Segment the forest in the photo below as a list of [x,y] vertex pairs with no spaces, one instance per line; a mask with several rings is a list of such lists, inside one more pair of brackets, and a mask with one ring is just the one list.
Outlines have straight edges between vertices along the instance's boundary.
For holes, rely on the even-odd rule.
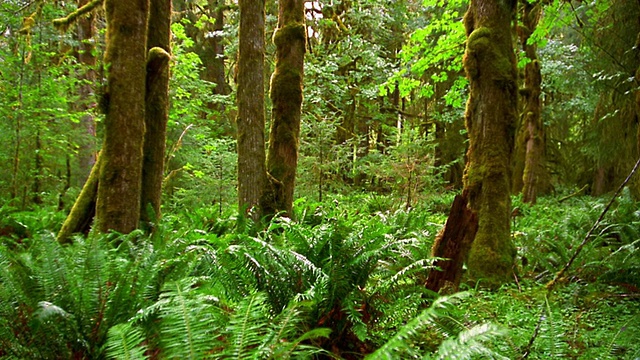
[[608,359],[640,359],[640,77],[640,0],[4,0],[0,1],[0,269],[0,360],[19,359]]

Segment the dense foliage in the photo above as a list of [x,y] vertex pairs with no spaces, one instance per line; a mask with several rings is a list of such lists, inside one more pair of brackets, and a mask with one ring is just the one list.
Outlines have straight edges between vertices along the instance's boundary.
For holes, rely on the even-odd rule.
[[375,208],[380,199],[365,197],[337,198],[325,204],[297,203],[298,221],[277,220],[256,234],[250,224],[239,223],[232,217],[219,217],[214,207],[167,216],[154,236],[148,237],[136,232],[126,236],[91,235],[86,239],[78,237],[72,246],[60,246],[50,232],[62,215],[45,208],[38,213],[3,210],[3,228],[21,225],[23,236],[3,237],[0,258],[2,269],[0,276],[0,350],[5,358],[61,359],[74,358],[273,358],[334,356],[379,359],[423,357],[428,358],[517,358],[530,351],[529,358],[608,358],[633,359],[639,356],[637,291],[639,286],[638,214],[628,193],[622,196],[557,292],[550,294],[544,288],[558,267],[562,266],[605,205],[590,198],[576,198],[561,203],[552,198],[543,198],[538,205],[524,208],[522,216],[515,219],[514,237],[519,248],[518,281],[495,291],[474,289],[471,283],[464,293],[439,298],[422,286],[432,262],[429,253],[433,239],[445,216],[435,210],[440,199],[434,199],[426,208],[378,212]]

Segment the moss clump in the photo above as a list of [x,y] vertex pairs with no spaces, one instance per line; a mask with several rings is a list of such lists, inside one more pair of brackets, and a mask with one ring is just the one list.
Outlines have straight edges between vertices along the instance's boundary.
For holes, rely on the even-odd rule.
[[273,43],[278,47],[285,48],[289,44],[297,40],[301,40],[306,41],[306,29],[304,24],[292,24],[283,27],[274,32],[273,39]]

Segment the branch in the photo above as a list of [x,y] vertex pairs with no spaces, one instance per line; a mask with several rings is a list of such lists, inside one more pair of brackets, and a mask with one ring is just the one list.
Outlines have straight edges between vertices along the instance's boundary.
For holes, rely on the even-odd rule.
[[561,279],[573,263],[577,257],[581,252],[590,239],[593,233],[603,219],[606,214],[609,210],[617,197],[636,172],[640,164],[640,160],[639,158],[632,170],[627,177],[619,187],[616,191],[607,205],[597,220],[576,249],[573,255],[564,267],[555,275],[554,279],[549,282],[546,286],[549,292],[553,290],[559,279]]
[[63,18],[54,19],[53,24],[55,28],[63,32],[67,31],[70,25],[72,25],[79,17],[84,15],[92,11],[96,8],[103,3],[104,0],[92,0],[92,1],[71,13]]

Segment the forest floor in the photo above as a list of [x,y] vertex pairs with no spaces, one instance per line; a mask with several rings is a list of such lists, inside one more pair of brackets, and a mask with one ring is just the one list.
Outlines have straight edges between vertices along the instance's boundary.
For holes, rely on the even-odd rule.
[[[340,196],[322,204],[300,199],[295,206],[296,221],[277,220],[261,228],[237,220],[231,213],[221,218],[214,208],[168,209],[152,237],[139,232],[124,236],[104,235],[77,236],[72,246],[57,245],[54,234],[66,214],[46,208],[24,211],[2,207],[0,216],[0,359],[29,358],[229,358],[312,358],[375,359],[434,358],[449,359],[482,358],[525,359],[640,359],[640,210],[627,193],[618,198],[561,282],[550,293],[545,286],[568,261],[606,206],[607,199],[576,197],[562,202],[552,197],[540,199],[536,205],[523,204],[515,197],[513,206],[519,209],[511,227],[518,253],[515,281],[492,291],[466,282],[458,294],[439,298],[422,286],[431,265],[430,250],[434,237],[444,223],[453,194],[426,197],[423,206],[406,211],[391,198],[369,195]],[[239,346],[238,336],[248,341]]]

